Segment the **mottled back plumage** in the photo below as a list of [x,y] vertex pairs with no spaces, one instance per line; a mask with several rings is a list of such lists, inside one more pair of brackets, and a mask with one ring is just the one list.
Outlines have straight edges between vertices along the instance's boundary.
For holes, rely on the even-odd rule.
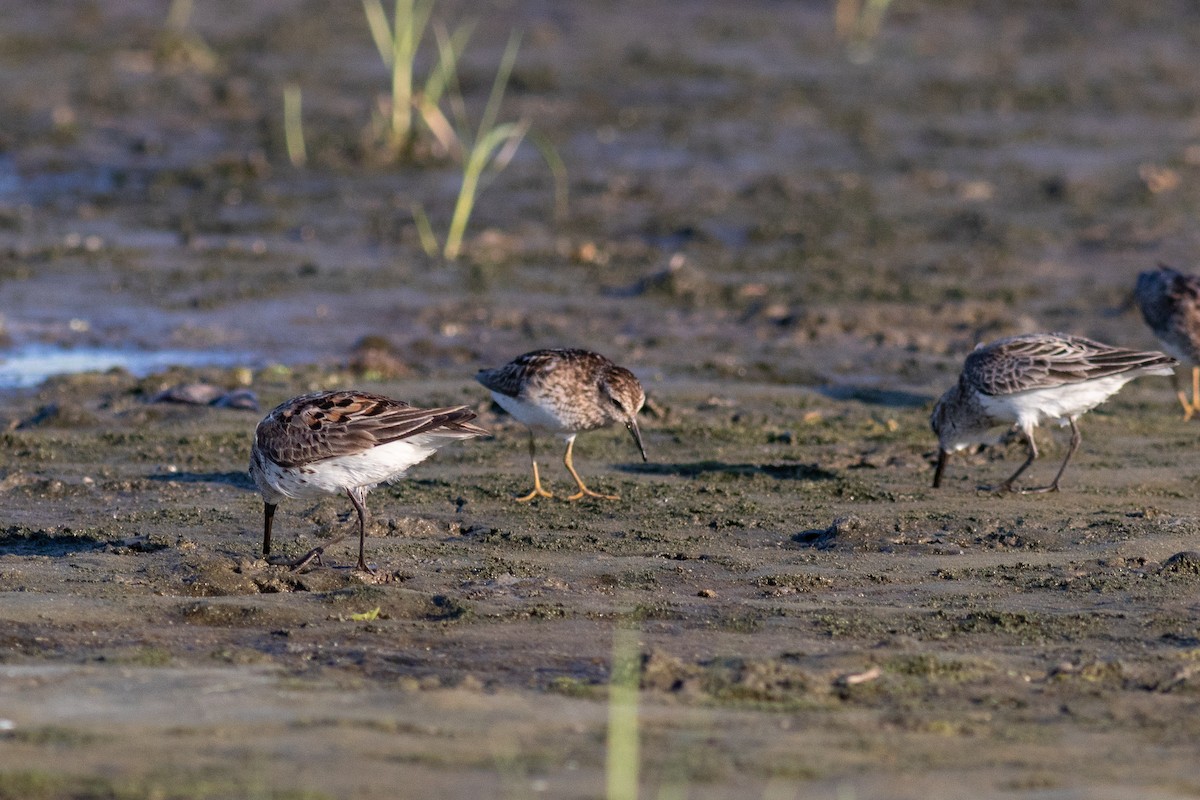
[[357,391],[327,391],[296,397],[273,409],[256,428],[255,444],[263,455],[283,468],[295,467],[326,459],[363,452],[377,446],[436,430],[449,434],[460,433],[466,436],[488,435],[486,431],[469,423],[477,416],[467,407],[423,409],[388,397]]

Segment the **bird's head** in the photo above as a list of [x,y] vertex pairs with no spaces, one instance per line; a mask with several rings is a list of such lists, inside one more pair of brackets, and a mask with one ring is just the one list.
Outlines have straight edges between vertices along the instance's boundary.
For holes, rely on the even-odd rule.
[[646,401],[642,386],[633,373],[624,368],[615,366],[607,370],[600,383],[601,391],[607,401],[606,411],[612,421],[621,423],[628,429],[638,447],[644,462],[647,458],[636,417]]

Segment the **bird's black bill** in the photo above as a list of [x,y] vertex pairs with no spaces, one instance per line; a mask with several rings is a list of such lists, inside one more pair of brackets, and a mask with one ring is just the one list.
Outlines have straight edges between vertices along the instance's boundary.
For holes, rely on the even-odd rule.
[[642,438],[638,427],[636,421],[630,421],[627,425],[627,427],[634,439],[638,447],[644,462],[648,461]]
[[273,517],[276,508],[275,504],[264,503],[264,525],[263,548],[263,555],[266,556],[270,554],[271,537]]
[[944,469],[948,458],[948,452],[944,449],[939,449],[937,462],[932,484],[933,488],[939,488]]

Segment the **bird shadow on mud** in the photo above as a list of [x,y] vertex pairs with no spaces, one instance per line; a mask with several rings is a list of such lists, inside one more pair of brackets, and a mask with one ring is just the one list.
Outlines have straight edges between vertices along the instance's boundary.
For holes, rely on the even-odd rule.
[[930,404],[937,398],[933,396],[896,390],[891,390],[869,387],[841,384],[820,386],[816,391],[826,397],[840,401],[853,400],[872,405],[878,405],[901,408],[920,408]]
[[247,490],[256,490],[255,485],[247,472],[243,471],[225,472],[192,472],[158,473],[148,476],[150,481],[188,483],[214,483],[228,485]]
[[750,476],[762,474],[781,480],[835,480],[838,476],[836,472],[822,468],[814,464],[792,463],[730,463],[710,460],[696,462],[678,463],[636,463],[616,466],[618,470],[631,473],[655,475],[677,475],[683,477],[696,477],[707,474],[721,474],[735,476]]
[[109,544],[106,540],[83,533],[64,529],[60,531],[36,530],[18,526],[11,526],[0,533],[0,555],[32,556],[61,556],[104,549]]

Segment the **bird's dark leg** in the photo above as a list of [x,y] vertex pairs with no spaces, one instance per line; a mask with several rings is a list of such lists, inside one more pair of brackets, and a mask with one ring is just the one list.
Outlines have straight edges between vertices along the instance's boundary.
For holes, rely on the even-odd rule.
[[515,498],[519,502],[527,502],[537,497],[553,498],[553,494],[542,487],[539,474],[538,466],[536,460],[534,432],[530,428],[529,435],[529,450],[531,461],[534,480],[534,487],[532,491],[525,495]]
[[[345,490],[357,512],[359,523],[358,531],[360,536],[359,557],[357,569],[374,575],[374,571],[366,564],[364,555],[365,547],[365,530],[367,518],[367,512],[363,495],[361,488],[353,488]],[[339,543],[350,536],[352,532],[347,532],[313,549],[289,565],[292,571],[299,570],[315,560],[318,565],[322,564],[322,555],[327,548]]]
[[1026,459],[1011,476],[993,490],[1000,492],[1009,492],[1016,491],[1013,486],[1016,479],[1031,465],[1038,455],[1038,451],[1031,432],[1021,428],[1022,435],[1028,450],[1028,455]]
[[264,523],[263,546],[263,553],[264,557],[270,554],[272,528],[273,518],[277,504],[268,503],[264,501]]
[[1025,493],[1038,493],[1055,492],[1059,490],[1059,481],[1069,461],[1081,442],[1081,434],[1073,417],[1068,420],[1072,433],[1068,451],[1059,469],[1052,482],[1048,486],[1025,490]]
[[940,487],[942,477],[948,458],[948,453],[944,448],[939,448],[937,463],[936,463],[932,486],[936,489]]
[[326,548],[330,547],[339,543],[350,536],[350,533],[346,533],[313,549],[298,559],[288,564],[291,571],[296,571],[306,566],[311,562],[315,561],[319,565],[323,567],[322,556]]
[[365,531],[368,514],[366,507],[364,494],[361,487],[356,487],[351,489],[347,489],[347,493],[358,514],[360,539],[359,554],[357,569],[372,574],[376,572],[365,563]]

